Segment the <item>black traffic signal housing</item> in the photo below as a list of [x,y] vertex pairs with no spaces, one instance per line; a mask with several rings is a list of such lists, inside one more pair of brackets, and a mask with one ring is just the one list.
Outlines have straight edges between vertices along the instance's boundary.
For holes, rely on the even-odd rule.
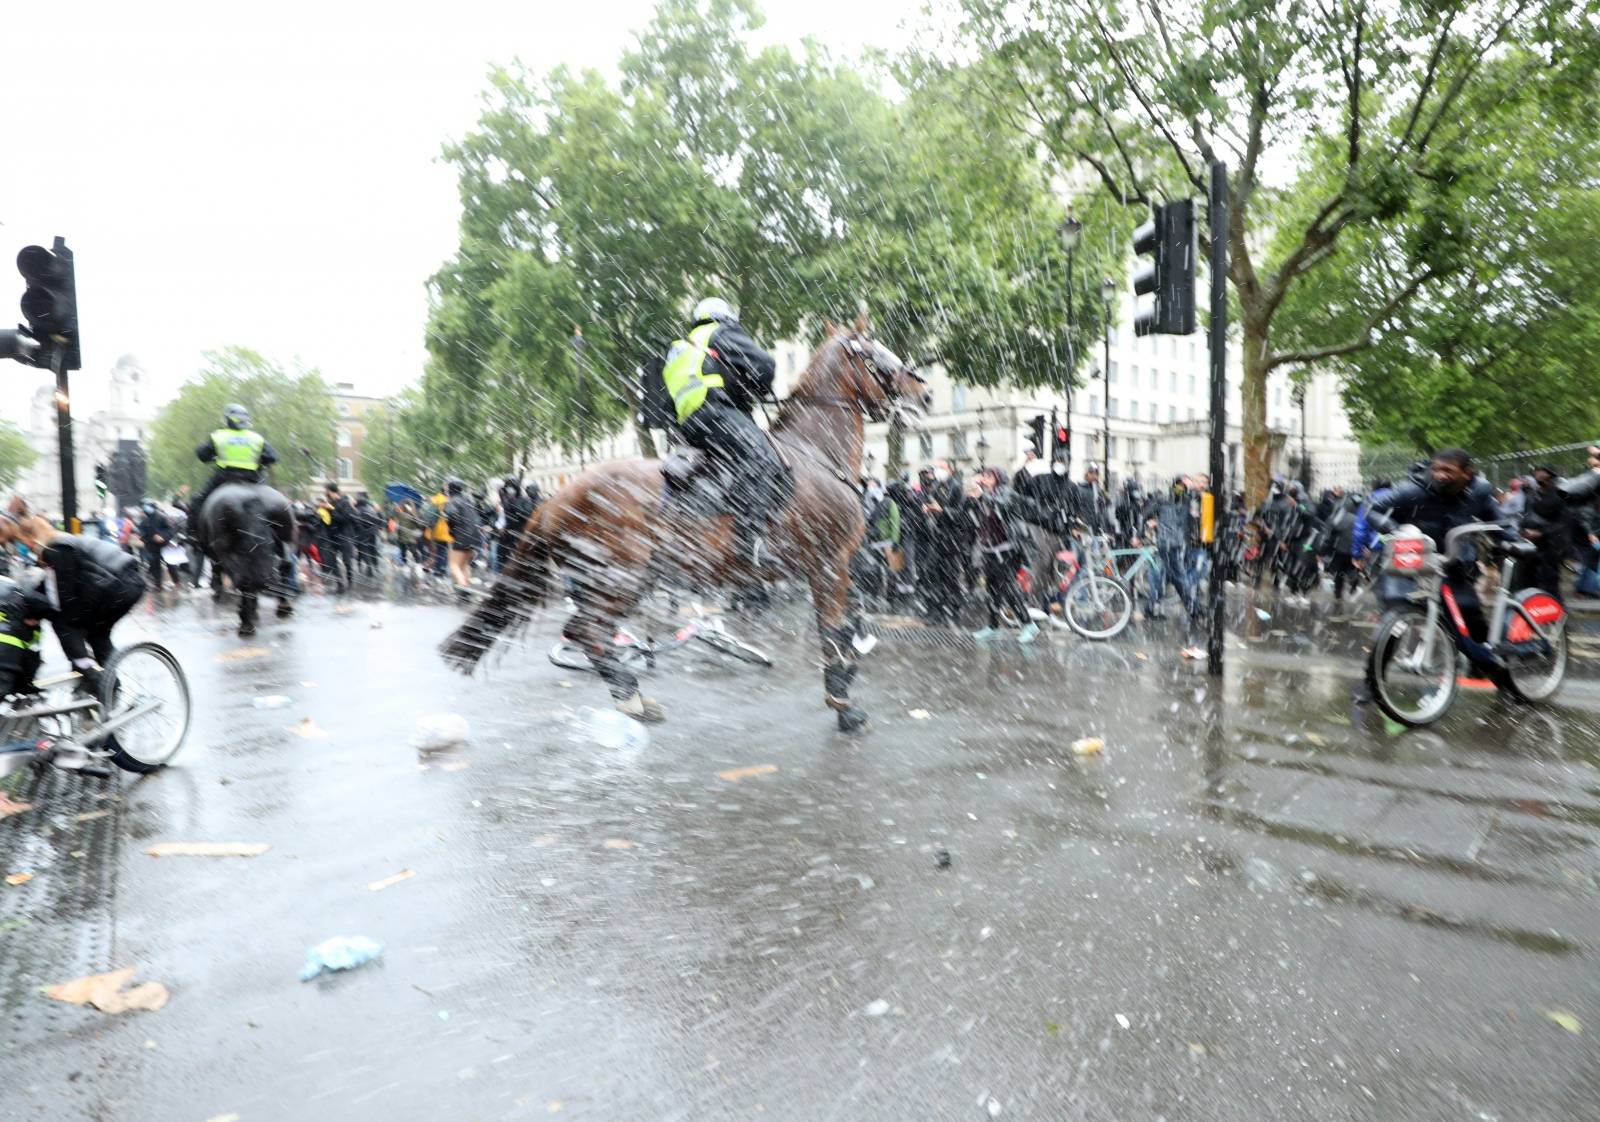
[[1030,431],[1029,441],[1033,452],[1036,457],[1042,459],[1045,453],[1045,441],[1046,419],[1044,415],[1040,414],[1032,418],[1028,424]]
[[1070,462],[1070,442],[1071,438],[1070,429],[1067,425],[1056,419],[1053,411],[1052,420],[1052,461]]
[[59,235],[50,249],[35,245],[24,247],[17,256],[17,267],[27,286],[21,300],[21,311],[27,323],[24,330],[37,347],[32,349],[24,343],[12,349],[11,356],[43,368],[81,369],[81,358],[73,254]]
[[1151,256],[1151,261],[1134,274],[1135,296],[1151,295],[1155,298],[1149,310],[1140,312],[1135,316],[1135,335],[1142,336],[1154,334],[1188,335],[1196,328],[1195,263],[1197,254],[1195,204],[1190,198],[1154,206],[1152,219],[1134,232],[1133,245],[1136,256]]
[[99,498],[104,499],[108,493],[109,485],[109,474],[107,465],[103,463],[97,463],[94,468],[96,493]]

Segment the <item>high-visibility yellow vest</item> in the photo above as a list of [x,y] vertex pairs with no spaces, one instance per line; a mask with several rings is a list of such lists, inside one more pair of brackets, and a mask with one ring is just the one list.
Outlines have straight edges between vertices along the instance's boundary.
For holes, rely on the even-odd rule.
[[219,469],[230,469],[255,471],[260,469],[261,454],[265,444],[264,437],[252,430],[219,429],[214,431],[211,438],[215,454],[214,466]]
[[710,389],[725,387],[722,374],[706,371],[706,361],[711,356],[710,339],[721,324],[713,322],[698,326],[689,333],[688,338],[675,341],[671,346],[662,376],[667,389],[673,398],[677,420],[681,424],[704,403]]

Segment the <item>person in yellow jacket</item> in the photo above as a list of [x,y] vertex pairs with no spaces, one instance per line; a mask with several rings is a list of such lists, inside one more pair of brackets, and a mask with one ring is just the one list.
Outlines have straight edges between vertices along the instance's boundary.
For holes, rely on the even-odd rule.
[[452,540],[447,519],[443,516],[443,509],[448,500],[442,489],[430,498],[431,510],[423,514],[427,527],[423,537],[431,544],[431,556],[429,560],[429,570],[436,575],[443,576],[447,574],[448,568],[449,550]]

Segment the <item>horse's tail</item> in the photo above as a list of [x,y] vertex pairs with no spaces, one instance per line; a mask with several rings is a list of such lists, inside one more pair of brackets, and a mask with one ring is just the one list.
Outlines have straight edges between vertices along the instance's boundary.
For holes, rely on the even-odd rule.
[[487,595],[456,630],[440,645],[440,653],[448,665],[468,675],[500,637],[520,630],[527,625],[533,608],[543,604],[549,591],[552,542],[536,517],[525,530],[510,560],[492,585]]

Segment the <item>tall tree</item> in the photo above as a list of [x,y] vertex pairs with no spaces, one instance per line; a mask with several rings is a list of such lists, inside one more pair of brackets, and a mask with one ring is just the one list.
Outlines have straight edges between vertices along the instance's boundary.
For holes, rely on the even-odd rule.
[[291,370],[247,348],[236,346],[204,354],[206,366],[160,411],[151,426],[148,475],[151,492],[169,492],[184,484],[198,489],[213,469],[196,458],[195,449],[208,434],[222,426],[222,411],[228,403],[242,403],[251,413],[253,427],[262,434],[281,458],[271,473],[271,481],[280,488],[298,487],[329,477],[334,468],[336,415],[330,389],[317,370],[297,365]]
[[[1095,0],[959,0],[961,19],[952,46],[980,55],[989,97],[1028,124],[1064,175],[1086,168],[1107,197],[1135,209],[1163,197],[1204,194],[1208,163],[1222,158],[1230,164],[1229,276],[1241,320],[1246,488],[1253,500],[1266,490],[1270,451],[1266,427],[1266,379],[1273,370],[1344,358],[1364,350],[1417,296],[1461,269],[1458,232],[1470,203],[1449,171],[1457,161],[1519,121],[1521,104],[1556,86],[1574,102],[1587,97],[1595,70],[1596,36],[1583,4],[1560,0],[1404,0],[1380,6],[1361,0],[1191,0],[1175,7],[1148,0],[1108,8]],[[1344,333],[1323,335],[1307,325],[1293,345],[1280,345],[1279,327],[1291,293],[1310,285],[1337,255],[1363,251],[1377,256],[1369,275],[1385,278],[1360,322],[1339,324]],[[1275,190],[1274,177],[1302,152],[1309,136],[1339,155],[1310,181]],[[1429,237],[1353,239],[1350,231],[1390,229],[1419,214],[1428,216]]]
[[[965,381],[1058,386],[1067,368],[1065,270],[1056,230],[1063,216],[1024,131],[971,103],[963,74],[892,101],[868,75],[890,72],[882,57],[837,61],[814,42],[799,52],[749,46],[761,16],[748,0],[665,0],[621,63],[622,81],[615,88],[595,73],[497,71],[478,129],[446,151],[460,174],[463,211],[461,251],[434,279],[435,304],[421,413],[466,456],[513,456],[531,443],[557,441],[571,449],[624,423],[636,365],[683,330],[682,317],[695,296],[719,292],[739,306],[746,326],[763,339],[820,331],[822,318],[849,319],[865,303],[877,332],[907,357],[938,356]],[[1103,225],[1079,252],[1078,360],[1099,332],[1098,257],[1104,257]],[[571,327],[581,327],[586,346],[571,350]]]
[[[1449,168],[1449,188],[1464,201],[1446,239],[1440,235],[1440,208],[1417,207],[1391,224],[1348,230],[1351,251],[1338,254],[1325,265],[1314,289],[1304,285],[1289,294],[1280,313],[1279,345],[1310,348],[1318,337],[1347,337],[1368,320],[1393,278],[1380,272],[1402,253],[1449,253],[1450,271],[1373,333],[1372,346],[1339,359],[1345,402],[1362,439],[1427,451],[1449,443],[1488,452],[1582,440],[1600,430],[1600,396],[1594,393],[1593,355],[1600,340],[1600,261],[1591,249],[1600,239],[1600,179],[1594,175],[1600,142],[1589,118],[1563,112],[1559,101],[1520,99],[1522,125],[1501,131],[1457,158]],[[1476,96],[1496,102],[1507,94],[1491,79],[1516,80],[1519,67],[1510,59],[1493,64]],[[1321,145],[1306,153],[1306,180],[1339,159]],[[1481,107],[1468,100],[1461,111],[1475,114]]]
[[0,488],[13,486],[32,465],[37,457],[23,432],[12,422],[0,420]]

